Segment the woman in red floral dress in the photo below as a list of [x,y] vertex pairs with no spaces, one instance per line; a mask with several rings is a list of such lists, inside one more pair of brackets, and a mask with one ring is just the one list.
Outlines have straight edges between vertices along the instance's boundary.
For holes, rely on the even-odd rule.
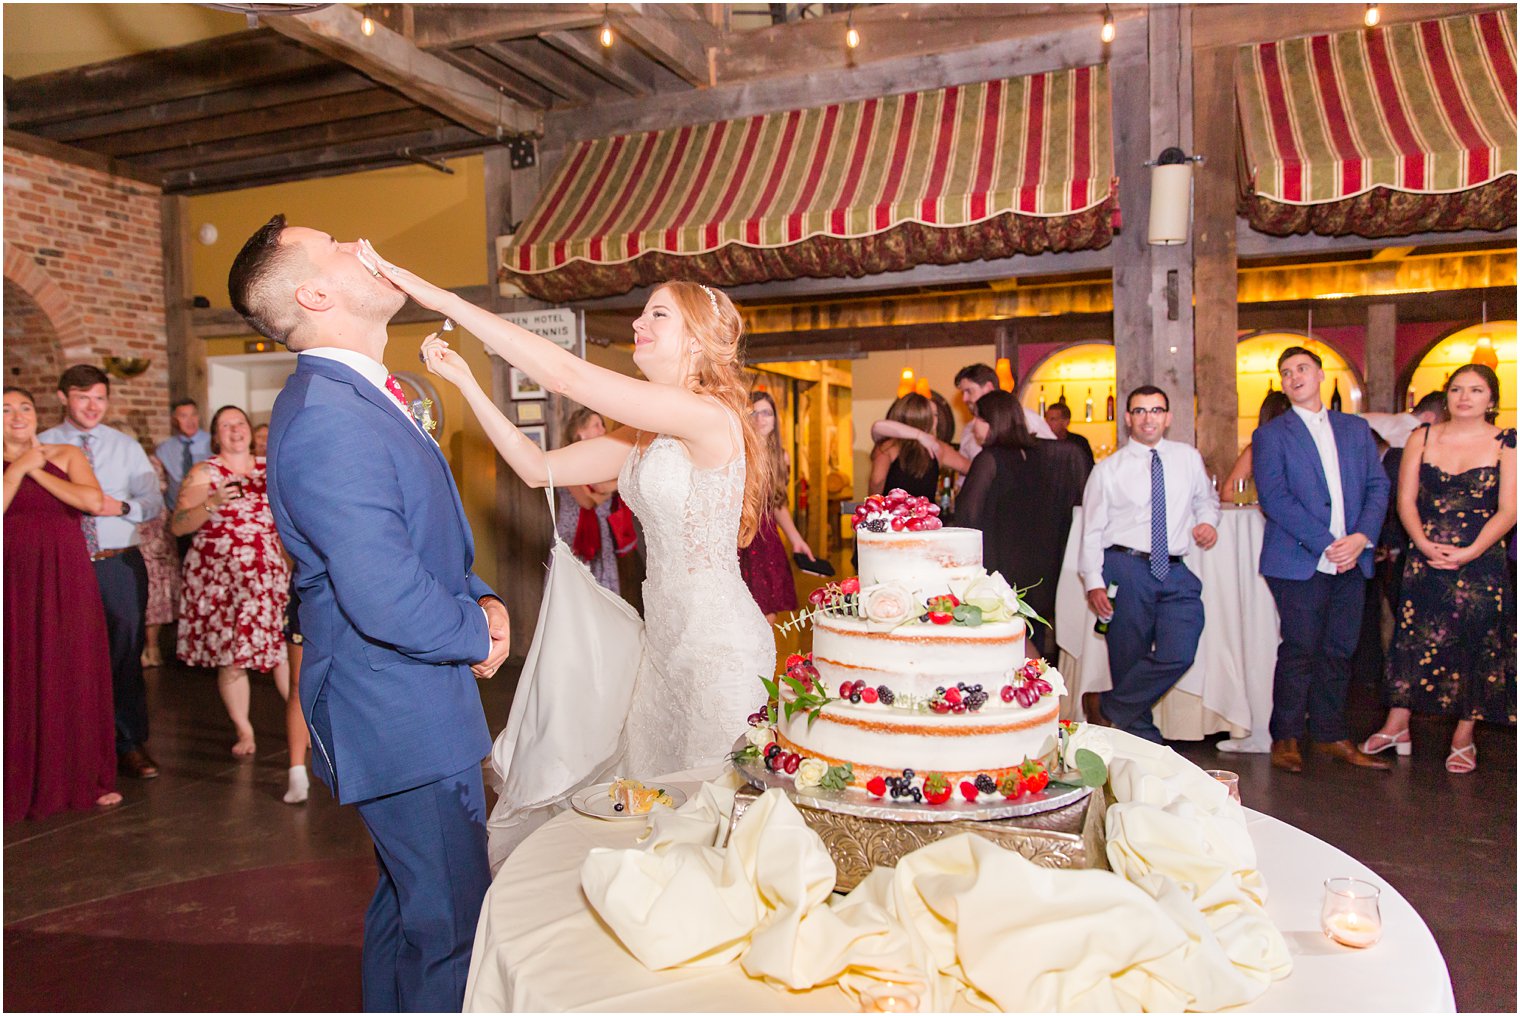
[[187,665],[217,668],[219,691],[238,734],[232,754],[249,758],[257,749],[249,717],[249,669],[273,672],[282,696],[288,694],[289,673],[282,631],[288,597],[290,575],[267,499],[265,460],[251,453],[252,428],[245,413],[237,407],[223,406],[210,423],[213,457],[193,467],[182,485],[170,529],[175,535],[196,534],[184,562],[177,654]]

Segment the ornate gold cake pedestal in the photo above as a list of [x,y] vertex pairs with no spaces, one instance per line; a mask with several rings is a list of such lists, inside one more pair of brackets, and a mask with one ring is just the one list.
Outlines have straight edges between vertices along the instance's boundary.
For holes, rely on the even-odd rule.
[[[923,846],[951,836],[970,833],[1017,852],[1038,865],[1053,868],[1107,868],[1104,831],[1105,795],[1100,788],[1052,810],[998,819],[963,819],[948,821],[905,821],[823,809],[810,804],[804,794],[787,793],[809,826],[820,835],[837,867],[835,891],[846,892],[858,885],[875,866],[895,866],[900,858]],[[762,791],[749,784],[736,791],[731,826],[737,825]]]

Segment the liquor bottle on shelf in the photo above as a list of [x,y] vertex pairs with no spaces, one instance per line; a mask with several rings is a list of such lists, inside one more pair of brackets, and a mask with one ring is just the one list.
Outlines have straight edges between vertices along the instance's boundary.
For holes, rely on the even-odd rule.
[[1342,404],[1342,398],[1339,390],[1338,379],[1335,380],[1329,407],[1331,411],[1341,412]]
[[1092,389],[1089,388],[1085,402],[1084,417],[1085,422],[1092,422],[1093,418],[1093,412],[1094,404],[1092,396]]
[[1405,412],[1413,412],[1415,401],[1415,388],[1411,384],[1406,393],[1405,408]]
[[1039,390],[1038,412],[1041,417],[1044,416],[1047,406],[1045,392],[1045,387],[1042,383]]
[[1064,388],[1062,384],[1056,404],[1064,406],[1067,405]]
[[1115,419],[1115,398],[1113,386],[1110,386],[1106,402],[1106,408],[1105,412],[1107,421],[1112,423]]
[[[1096,634],[1106,636],[1112,617],[1112,613],[1107,617],[1099,617],[1095,623],[1093,629]],[[1111,604],[1116,597],[1118,588],[1116,584],[1109,584],[1106,590],[1106,592]]]

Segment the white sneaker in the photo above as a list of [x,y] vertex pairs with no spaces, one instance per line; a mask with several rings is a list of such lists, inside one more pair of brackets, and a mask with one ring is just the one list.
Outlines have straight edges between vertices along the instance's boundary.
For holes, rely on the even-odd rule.
[[286,804],[297,804],[306,802],[309,795],[309,779],[306,767],[302,766],[294,766],[289,769],[288,788],[282,799]]

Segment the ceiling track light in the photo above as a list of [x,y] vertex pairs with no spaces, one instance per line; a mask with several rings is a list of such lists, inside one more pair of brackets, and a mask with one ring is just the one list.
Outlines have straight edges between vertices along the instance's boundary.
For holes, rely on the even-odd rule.
[[1105,44],[1110,44],[1115,40],[1116,34],[1116,29],[1112,14],[1109,5],[1105,5],[1102,27],[1100,31],[1100,39]]
[[1380,8],[1378,3],[1368,3],[1365,8],[1364,19],[1364,24],[1369,28],[1376,27],[1380,21]]

